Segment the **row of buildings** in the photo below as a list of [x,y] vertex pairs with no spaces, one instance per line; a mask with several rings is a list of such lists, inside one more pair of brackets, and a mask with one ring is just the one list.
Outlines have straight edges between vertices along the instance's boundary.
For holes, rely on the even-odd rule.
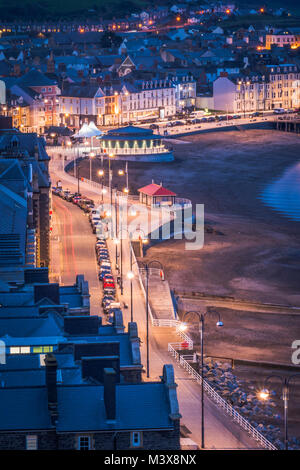
[[[75,130],[80,129],[83,123],[93,121],[99,126],[118,126],[158,119],[172,119],[186,110],[207,109],[226,112],[243,113],[272,110],[277,108],[296,109],[300,108],[300,70],[296,64],[282,64],[278,65],[266,65],[264,73],[233,77],[227,72],[221,72],[220,76],[213,81],[211,90],[197,94],[197,82],[192,75],[162,78],[153,77],[128,80],[124,79],[106,86],[95,84],[69,84],[62,93],[56,84],[40,72],[31,69],[22,79],[22,83],[16,83],[10,91],[19,97],[9,107],[7,102],[2,105],[2,114],[12,116],[13,127],[25,132],[36,132],[40,134],[51,127],[65,126]],[[22,84],[31,82],[31,86]]]
[[97,126],[118,126],[136,124],[146,121],[174,118],[190,113],[197,109],[238,113],[285,108],[299,109],[299,75],[300,65],[299,30],[281,30],[267,26],[257,30],[253,27],[226,30],[213,16],[207,16],[201,24],[151,31],[111,34],[95,31],[49,33],[45,35],[24,33],[20,34],[4,33],[0,39],[0,111],[2,115],[11,117],[13,126],[24,132],[34,132],[41,134],[50,129],[64,126],[76,131],[86,122],[94,121]]
[[137,325],[133,321],[125,327],[121,310],[115,309],[111,323],[103,324],[100,316],[90,316],[89,286],[83,275],[77,275],[74,285],[61,285],[49,282],[48,272],[50,223],[48,157],[45,151],[43,139],[31,133],[24,134],[16,130],[3,129],[0,133],[0,390],[0,450],[110,450],[127,449],[180,450],[180,418],[173,367],[169,364],[163,367],[161,380],[144,382]]
[[5,130],[0,130],[0,187],[1,197],[0,240],[0,279],[22,281],[24,273],[24,266],[31,267],[44,267],[49,265],[50,202],[50,182],[48,170],[49,158],[46,152],[44,139],[32,133],[25,134],[12,128]]

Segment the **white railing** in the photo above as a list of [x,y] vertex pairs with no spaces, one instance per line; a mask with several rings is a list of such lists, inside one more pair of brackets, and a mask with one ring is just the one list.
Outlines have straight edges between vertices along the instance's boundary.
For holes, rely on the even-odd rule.
[[[257,441],[265,448],[269,450],[278,450],[275,446],[258,431],[251,425],[249,421],[245,419],[242,415],[235,410],[233,406],[228,403],[211,387],[207,381],[203,380],[203,384],[205,392],[213,399],[215,403],[227,413],[236,422],[245,430]],[[183,356],[179,354],[173,346],[175,345],[169,342],[168,347],[169,353],[176,359],[180,366],[181,366],[195,379],[197,383],[201,384],[202,380],[201,376],[187,361]]]
[[143,148],[137,148],[139,147],[131,148],[115,148],[107,149],[109,154],[110,151],[114,153],[116,156],[121,155],[142,155],[146,154],[147,155],[165,153],[169,153],[170,151],[169,149],[164,146],[159,146],[161,147]]

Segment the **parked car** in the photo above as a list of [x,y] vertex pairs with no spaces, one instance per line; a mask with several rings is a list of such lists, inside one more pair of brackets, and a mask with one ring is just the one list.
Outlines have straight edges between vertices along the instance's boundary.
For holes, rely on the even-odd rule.
[[120,310],[121,306],[120,302],[118,302],[112,301],[114,302],[110,302],[104,309],[104,313],[109,315],[114,313],[115,309],[116,309]]
[[103,288],[105,294],[115,294],[115,288],[110,286],[106,286],[105,288],[104,286],[104,290]]

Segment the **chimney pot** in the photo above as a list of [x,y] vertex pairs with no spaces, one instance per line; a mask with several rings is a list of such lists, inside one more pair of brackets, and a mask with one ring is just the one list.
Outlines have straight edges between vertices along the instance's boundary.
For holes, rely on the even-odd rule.
[[46,355],[45,361],[46,381],[47,392],[48,402],[48,409],[50,413],[51,419],[52,424],[55,424],[58,416],[57,393],[57,362],[56,358],[54,354],[51,353]]
[[107,420],[112,421],[116,420],[116,371],[112,368],[104,368],[104,401],[106,413]]

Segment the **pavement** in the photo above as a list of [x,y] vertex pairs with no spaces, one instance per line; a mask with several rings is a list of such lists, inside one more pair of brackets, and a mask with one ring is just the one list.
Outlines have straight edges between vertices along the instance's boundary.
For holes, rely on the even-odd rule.
[[[63,283],[74,283],[76,273],[83,273],[90,284],[91,304],[91,313],[101,315],[99,298],[101,293],[96,273],[97,268],[94,248],[95,242],[95,235],[93,235],[87,218],[79,208],[58,198],[53,197],[53,206],[55,214],[54,222],[57,226],[53,231],[60,236],[62,254],[52,262],[60,264],[53,267],[53,272],[59,272]],[[177,363],[168,353],[168,343],[180,341],[174,329],[153,327],[149,321],[150,355],[150,381],[160,380],[163,365],[167,363],[173,363],[175,372],[175,379],[178,385],[177,389],[180,411],[182,415],[181,424],[185,426],[189,432],[188,436],[200,446],[201,435],[200,398],[200,387]],[[212,400],[205,396],[205,426],[206,448],[211,449],[259,449],[260,445],[218,408]],[[141,351],[142,363],[146,365],[146,317],[145,300],[137,274],[137,266],[135,264],[132,271],[136,274],[133,280],[133,320],[137,322],[139,334],[141,341]],[[126,326],[131,317],[130,304],[130,282],[126,275],[130,268],[130,255],[129,242],[125,240],[123,244],[123,258],[124,288],[123,296],[118,288],[118,297],[130,307],[123,309],[124,322]],[[77,183],[75,179],[62,171],[61,164],[52,161],[50,165],[50,172],[52,181],[61,180],[63,187],[67,187],[71,190],[77,190]],[[81,182],[81,193],[100,203],[100,196],[97,189],[91,189],[87,183]],[[114,267],[115,246],[110,240],[108,244],[111,255],[112,264]],[[145,372],[142,380],[147,380]]]

